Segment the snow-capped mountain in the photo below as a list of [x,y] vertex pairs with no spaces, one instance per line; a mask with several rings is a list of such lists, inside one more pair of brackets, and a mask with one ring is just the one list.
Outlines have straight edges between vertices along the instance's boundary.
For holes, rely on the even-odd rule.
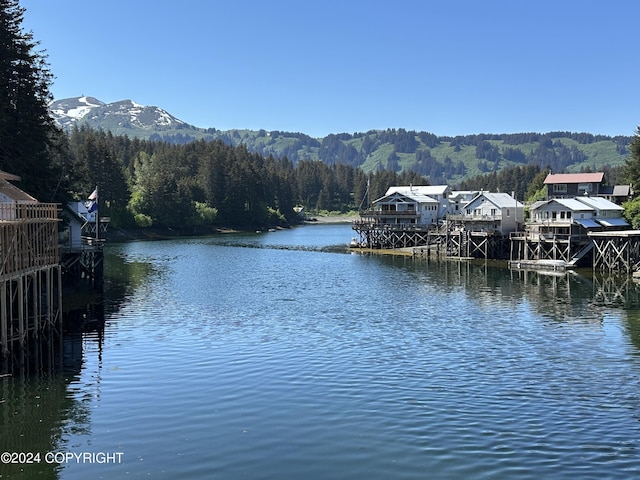
[[49,108],[54,118],[63,129],[70,129],[77,121],[81,119],[92,110],[99,107],[105,106],[105,103],[93,97],[82,96],[82,97],[69,98],[55,101],[50,104]]
[[110,103],[105,103],[93,97],[84,96],[53,101],[50,106],[50,110],[54,118],[63,129],[70,130],[75,125],[86,125],[96,129],[101,129],[116,134],[131,133],[137,131],[153,132],[196,128],[178,119],[159,107],[140,105],[130,100],[126,100]]

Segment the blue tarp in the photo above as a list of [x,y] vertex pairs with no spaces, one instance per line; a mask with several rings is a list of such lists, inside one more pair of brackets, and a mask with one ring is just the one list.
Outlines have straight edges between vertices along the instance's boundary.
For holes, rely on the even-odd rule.
[[587,229],[592,228],[601,228],[601,226],[599,223],[592,219],[577,219],[574,221]]

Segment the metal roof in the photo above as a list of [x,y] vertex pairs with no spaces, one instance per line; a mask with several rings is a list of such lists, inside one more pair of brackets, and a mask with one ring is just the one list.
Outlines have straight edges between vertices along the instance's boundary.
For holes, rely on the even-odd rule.
[[473,206],[477,199],[484,198],[494,205],[499,208],[506,208],[515,207],[520,208],[524,206],[523,204],[519,202],[514,198],[510,195],[506,193],[498,193],[484,192],[477,195],[474,199],[469,202],[465,208],[469,208]]
[[549,205],[553,203],[557,203],[573,211],[593,211],[593,207],[591,207],[574,199],[568,198],[559,198],[546,201],[539,204],[538,205],[536,201],[535,208],[533,205],[531,208],[532,211],[542,208],[544,206]]
[[12,184],[3,178],[0,178],[0,193],[11,199],[15,202],[20,203],[25,203],[23,202],[31,203],[38,202],[35,198],[25,192]]
[[400,193],[406,195],[416,195],[414,194],[430,196],[437,195],[442,195],[447,192],[451,188],[447,185],[437,185],[433,186],[390,186],[385,194],[385,196],[389,195],[393,193]]
[[601,218],[598,218],[597,221],[602,225],[606,227],[610,227],[619,226],[627,227],[630,225],[622,218],[609,218],[605,219]]
[[581,225],[585,228],[601,228],[601,226],[599,223],[592,219],[575,219],[575,222]]
[[597,210],[607,210],[624,211],[623,207],[612,202],[602,197],[579,196],[574,198],[575,199]]
[[552,174],[548,174],[543,184],[586,183],[602,183],[604,176],[604,172],[598,172],[596,173],[572,173]]
[[394,196],[398,197],[402,197],[417,203],[423,204],[428,203],[433,203],[438,204],[439,202],[435,199],[427,195],[414,191],[410,193],[395,191],[397,192],[387,193],[382,197],[373,201],[374,204],[378,203],[384,200]]

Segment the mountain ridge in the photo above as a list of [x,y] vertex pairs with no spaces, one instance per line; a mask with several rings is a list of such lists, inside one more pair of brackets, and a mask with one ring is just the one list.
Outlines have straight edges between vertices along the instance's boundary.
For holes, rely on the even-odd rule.
[[51,114],[62,128],[69,131],[75,126],[83,125],[120,135],[182,144],[198,140],[212,141],[219,140],[235,146],[244,145],[248,150],[265,156],[286,157],[294,163],[305,160],[320,160],[328,164],[343,163],[362,168],[366,173],[383,169],[398,171],[413,170],[428,177],[432,183],[451,183],[482,174],[496,172],[508,166],[533,164],[551,168],[554,172],[569,171],[599,170],[622,165],[628,153],[628,145],[634,137],[594,135],[589,133],[562,132],[501,134],[479,134],[450,137],[401,129],[371,130],[364,132],[330,134],[322,138],[314,138],[303,133],[244,129],[221,130],[196,127],[175,117],[159,107],[141,105],[131,100],[106,103],[94,97],[82,96],[54,101],[50,106]]

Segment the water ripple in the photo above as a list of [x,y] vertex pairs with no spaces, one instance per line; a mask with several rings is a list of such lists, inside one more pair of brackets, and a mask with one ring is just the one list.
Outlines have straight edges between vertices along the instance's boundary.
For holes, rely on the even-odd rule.
[[[119,474],[198,478],[517,478],[629,478],[639,474],[640,356],[628,333],[624,311],[587,305],[588,295],[576,284],[550,294],[544,279],[533,285],[486,267],[418,263],[402,259],[326,254],[321,247],[296,246],[298,231],[279,246],[247,242],[245,238],[213,244],[202,241],[133,244],[127,254],[152,263],[151,274],[109,319],[101,360],[89,356],[78,392],[87,387],[88,371],[100,371],[100,399],[92,399],[91,436],[74,438],[97,449],[122,448],[129,459]],[[68,469],[60,478],[80,478],[80,470]]]

